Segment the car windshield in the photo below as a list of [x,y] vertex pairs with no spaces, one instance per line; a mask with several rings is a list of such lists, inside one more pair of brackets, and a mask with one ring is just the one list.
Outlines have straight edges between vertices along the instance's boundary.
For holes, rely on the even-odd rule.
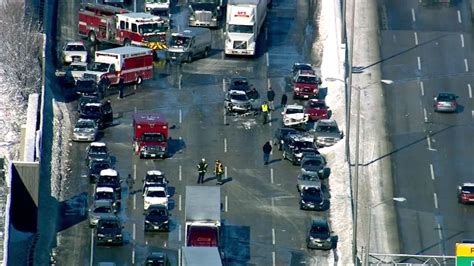
[[463,188],[461,189],[463,193],[474,194],[474,187],[468,186],[463,186],[465,187],[461,187]]
[[286,109],[286,114],[294,114],[303,113],[303,110],[301,109],[293,108],[290,108]]
[[313,142],[307,141],[297,141],[294,143],[295,147],[295,148],[299,149],[314,148],[314,146]]
[[316,77],[312,76],[300,76],[298,77],[296,82],[298,83],[309,84],[316,84],[317,82]]
[[333,133],[337,133],[339,132],[338,127],[329,125],[318,125],[316,129],[317,132]]
[[158,197],[163,198],[161,197],[166,197],[166,195],[164,191],[150,191],[147,193],[147,197]]
[[239,101],[247,101],[248,99],[247,95],[243,94],[232,94],[231,97],[231,99]]
[[91,63],[88,67],[88,70],[98,72],[108,72],[110,64],[106,63],[94,62],[95,63]]
[[100,176],[98,182],[101,183],[114,183],[118,181],[118,178],[114,176]]
[[100,106],[92,105],[85,105],[83,108],[83,113],[87,115],[99,115],[101,114],[101,110]]
[[308,107],[315,108],[325,108],[326,106],[324,102],[309,101],[308,103]]
[[159,133],[144,133],[140,138],[141,141],[146,142],[160,142],[165,141],[165,138],[163,134]]
[[163,28],[163,23],[147,23],[149,24],[145,24],[139,25],[139,33],[142,35],[146,34],[150,34],[164,32],[166,28],[164,26]]
[[91,146],[89,150],[89,153],[92,154],[107,154],[108,152],[107,148],[105,147],[107,146]]
[[441,94],[437,97],[437,101],[442,102],[451,102],[455,100],[455,96],[451,94]]
[[166,216],[166,211],[163,209],[159,209],[157,210],[152,210],[149,214],[149,216],[155,217],[159,217]]
[[96,213],[111,213],[112,211],[111,207],[109,206],[101,206],[94,209],[95,214]]
[[165,265],[164,261],[160,260],[160,261],[153,259],[147,259],[146,266],[165,266]]
[[67,51],[86,51],[85,47],[82,45],[67,45],[65,49]]
[[310,65],[302,64],[300,65],[295,65],[294,70],[293,69],[294,73],[296,73],[301,70],[313,70],[311,66]]
[[177,46],[182,47],[180,46],[188,47],[191,39],[187,37],[183,36],[171,36],[170,42],[170,46]]
[[233,33],[249,33],[249,34],[253,33],[253,26],[249,25],[241,25],[229,24],[228,27],[228,32]]
[[248,81],[243,79],[235,79],[237,80],[233,80],[232,83],[233,86],[248,86]]
[[319,225],[314,225],[313,223],[313,227],[312,225],[310,233],[313,237],[322,238],[329,238],[329,228],[325,226]]
[[93,170],[97,171],[110,168],[110,164],[102,162],[95,162],[97,163],[93,163],[92,168]]
[[84,65],[70,65],[69,67],[70,71],[86,71],[86,66]]
[[159,175],[147,175],[145,179],[146,182],[153,183],[164,183],[164,177]]
[[113,200],[113,193],[107,192],[96,192],[95,195],[96,195],[96,199],[102,199]]
[[94,123],[91,121],[79,121],[75,124],[77,125],[74,127],[79,129],[79,128],[83,129],[92,128],[94,127]]
[[302,175],[301,178],[301,180],[310,181],[317,181],[320,179],[317,176],[313,175]]
[[119,226],[117,222],[112,221],[108,222],[110,221],[104,221],[106,222],[102,222],[100,226],[100,229],[111,229],[118,228]]
[[311,166],[315,167],[320,166],[323,164],[322,160],[315,159],[311,159],[309,160],[305,160],[303,164],[303,167],[313,167]]

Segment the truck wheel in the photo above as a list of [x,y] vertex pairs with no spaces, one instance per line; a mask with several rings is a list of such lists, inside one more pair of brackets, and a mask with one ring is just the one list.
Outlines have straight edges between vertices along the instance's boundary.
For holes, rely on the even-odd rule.
[[208,47],[207,46],[204,52],[204,57],[207,58],[209,56],[209,52],[210,48]]
[[94,31],[90,31],[92,32],[89,32],[88,39],[90,43],[95,44],[96,44],[97,40],[96,35]]
[[136,84],[139,85],[143,82],[143,80],[141,76],[138,76],[136,80]]
[[131,40],[129,39],[125,39],[124,42],[124,46],[130,46],[131,44]]
[[187,60],[187,63],[191,63],[193,58],[192,55],[193,54],[188,54],[187,58],[186,62]]

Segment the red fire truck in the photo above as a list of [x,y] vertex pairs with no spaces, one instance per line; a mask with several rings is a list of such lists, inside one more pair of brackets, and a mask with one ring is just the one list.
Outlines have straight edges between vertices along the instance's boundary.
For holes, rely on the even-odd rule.
[[155,113],[135,113],[133,117],[133,126],[134,130],[133,141],[133,146],[135,153],[141,157],[139,158],[166,158],[168,147],[168,123],[162,115]]
[[99,4],[89,3],[83,3],[79,12],[78,34],[87,38],[91,43],[104,42],[120,45],[122,46],[133,45],[148,47],[154,50],[163,49],[167,48],[166,41],[167,23],[162,18],[146,13],[134,13],[122,8]]
[[86,79],[93,79],[97,82],[100,82],[104,78],[109,81],[111,85],[119,83],[120,79],[123,79],[124,83],[136,82],[137,84],[141,84],[143,80],[150,79],[153,77],[153,51],[148,48],[129,46],[121,47],[98,51],[95,52],[95,59],[93,63],[88,66],[87,71],[82,75]]

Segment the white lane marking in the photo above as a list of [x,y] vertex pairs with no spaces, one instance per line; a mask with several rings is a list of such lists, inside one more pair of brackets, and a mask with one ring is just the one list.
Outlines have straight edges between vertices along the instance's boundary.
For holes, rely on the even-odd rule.
[[272,253],[272,266],[275,266],[276,264],[276,255],[274,250]]
[[134,113],[138,112],[137,111],[137,107],[134,107]]
[[428,146],[428,150],[433,151],[437,151],[437,150],[431,147],[431,139],[429,135],[427,137]]
[[461,23],[462,23],[461,13],[460,10],[457,10],[458,22]]
[[272,121],[271,123],[272,119],[272,114],[270,111],[268,116],[269,120],[269,125],[271,128],[272,125]]
[[179,165],[179,181],[182,181],[182,165]]
[[132,250],[132,265],[135,265],[135,246]]
[[224,125],[227,125],[227,118],[226,113],[226,109],[224,106],[223,111],[223,121]]
[[223,78],[222,81],[222,89],[224,93],[226,89],[226,87],[225,89],[226,85],[225,78]]
[[135,240],[136,238],[136,225],[137,224],[133,223],[132,228],[132,239]]
[[179,122],[181,125],[182,121],[182,111],[183,110],[179,109]]
[[417,32],[414,32],[415,41],[415,45],[418,45],[418,37]]
[[271,87],[271,83],[270,78],[267,78],[267,88],[270,88]]
[[182,209],[182,197],[180,193],[178,196],[178,204],[179,208],[178,208],[180,212]]
[[227,180],[227,175],[228,177],[227,172],[227,166],[225,166],[224,169],[225,170],[224,173],[225,171],[224,176]]
[[474,119],[474,110],[470,112],[472,113],[472,116]]
[[460,35],[461,43],[461,47],[464,47],[464,37],[462,33]]
[[181,242],[182,238],[182,229],[181,231],[182,228],[181,223],[178,227],[178,241]]
[[228,152],[227,151],[227,140],[228,139],[224,138],[224,153]]
[[412,18],[413,22],[416,22],[415,10],[412,8],[411,10]]
[[266,66],[269,67],[269,55],[267,51],[266,56]]
[[90,265],[92,266],[94,261],[94,230],[91,230],[91,239],[90,244],[91,242],[90,253]]
[[272,244],[275,245],[275,230],[276,229],[272,228]]
[[274,182],[274,173],[273,175],[274,171],[273,173],[273,168],[271,168],[270,171],[271,184],[275,183]]
[[[271,146],[273,147],[273,140],[271,140],[269,141]],[[273,155],[273,148],[270,152],[270,155]]]
[[437,194],[435,193],[432,195],[434,196],[434,200],[435,208],[438,209],[438,201]]
[[182,261],[181,263],[181,249],[178,249],[178,265],[181,265]]
[[424,96],[424,85],[423,81],[420,81],[420,85],[421,95]]
[[469,72],[469,68],[467,59],[464,59],[465,69],[466,72]]
[[421,70],[421,60],[419,56],[418,55],[417,60],[418,70]]
[[227,212],[228,212],[228,197],[226,194],[225,199],[224,211]]
[[134,180],[136,180],[137,172],[136,168],[136,164],[134,164],[133,169],[133,176]]
[[441,241],[443,238],[442,237],[442,233],[441,224],[438,223],[438,235]]
[[423,108],[424,118],[425,122],[427,122],[428,121],[426,108]]
[[133,210],[136,210],[136,204],[137,200],[136,199],[137,197],[136,196],[138,195],[134,194],[133,199]]
[[472,98],[472,91],[471,84],[468,84],[468,86],[469,98]]
[[432,180],[435,180],[434,169],[432,164],[430,164],[430,171]]

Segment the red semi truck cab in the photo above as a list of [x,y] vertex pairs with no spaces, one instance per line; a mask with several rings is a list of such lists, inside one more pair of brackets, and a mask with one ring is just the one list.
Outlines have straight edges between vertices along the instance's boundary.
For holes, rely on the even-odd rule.
[[133,117],[133,128],[134,132],[133,139],[133,146],[135,153],[141,157],[139,158],[166,158],[168,147],[168,123],[162,115],[155,113],[135,113]]

